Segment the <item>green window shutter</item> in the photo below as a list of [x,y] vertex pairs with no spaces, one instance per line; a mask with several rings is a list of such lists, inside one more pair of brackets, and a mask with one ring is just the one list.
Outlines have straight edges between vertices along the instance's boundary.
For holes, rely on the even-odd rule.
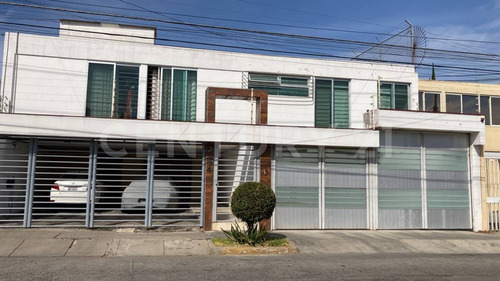
[[186,121],[196,121],[196,111],[197,89],[197,72],[195,71],[187,71],[187,98],[186,106],[187,104],[186,111],[187,111],[186,116],[187,117]]
[[187,86],[186,88],[187,80],[187,71],[183,70],[174,70],[173,85],[173,95],[172,120],[186,120],[186,113],[185,109],[187,100],[186,102]]
[[349,100],[348,81],[335,81],[334,84],[334,128],[349,128]]
[[256,74],[249,74],[248,88],[250,89],[267,90],[269,95],[276,95],[293,96],[308,97],[309,95],[308,78],[300,77],[282,77],[278,75]]
[[113,78],[114,66],[109,64],[100,64],[90,63],[88,73],[87,93],[86,110],[86,116],[97,117],[111,117],[113,85]]
[[139,79],[139,67],[131,66],[126,66],[116,65],[116,86],[115,91],[114,110],[113,114],[114,118],[120,118],[133,119],[137,118],[138,89]]
[[249,80],[252,81],[272,82],[276,83],[277,84],[279,80],[277,75],[270,75],[254,74],[250,74],[249,76]]
[[196,105],[197,83],[197,75],[196,71],[181,70],[175,69],[174,72],[173,83],[172,120],[189,121],[196,121]]
[[296,85],[308,87],[308,79],[306,78],[302,78],[286,77],[282,77],[281,80],[281,84],[284,85]]
[[162,87],[161,109],[161,119],[164,120],[170,120],[171,99],[172,81],[172,70],[167,68],[163,68]]
[[395,85],[395,109],[399,109],[406,110],[408,109],[408,86],[406,85]]
[[315,127],[330,127],[332,123],[332,118],[331,114],[332,110],[332,80],[321,80],[317,79],[315,85]]
[[380,108],[392,109],[392,92],[393,84],[381,84],[380,87]]

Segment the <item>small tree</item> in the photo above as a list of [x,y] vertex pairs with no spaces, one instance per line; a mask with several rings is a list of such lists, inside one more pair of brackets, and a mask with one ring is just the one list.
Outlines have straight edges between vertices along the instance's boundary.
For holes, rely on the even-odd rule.
[[250,227],[263,220],[271,218],[276,204],[276,198],[273,190],[264,184],[256,182],[249,182],[239,185],[233,193],[231,201],[231,210],[234,215],[246,223],[247,227]]
[[246,182],[237,187],[233,193],[231,201],[231,210],[234,215],[246,224],[247,229],[244,231],[236,224],[231,227],[231,231],[223,231],[227,237],[241,244],[248,244],[253,245],[265,242],[265,236],[268,232],[258,223],[263,220],[271,218],[276,204],[276,198],[273,190],[264,184],[255,182]]

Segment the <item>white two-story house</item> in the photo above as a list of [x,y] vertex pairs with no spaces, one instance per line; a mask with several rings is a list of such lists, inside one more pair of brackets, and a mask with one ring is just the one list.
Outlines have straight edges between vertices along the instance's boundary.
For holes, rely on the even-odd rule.
[[276,192],[277,206],[270,226],[275,229],[482,229],[481,171],[480,166],[485,136],[482,116],[418,112],[418,76],[413,66],[323,59],[297,58],[167,46],[155,44],[156,28],[105,23],[62,20],[58,37],[13,33],[5,33],[1,96],[0,138],[0,226],[33,227],[37,226],[86,227],[135,226],[198,226],[209,230],[234,219],[230,213],[230,193],[243,181],[262,181]]

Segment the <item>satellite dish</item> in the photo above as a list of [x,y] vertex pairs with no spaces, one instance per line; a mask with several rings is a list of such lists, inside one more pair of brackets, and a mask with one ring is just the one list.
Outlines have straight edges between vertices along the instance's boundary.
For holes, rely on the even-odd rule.
[[373,45],[356,55],[352,59],[359,60],[370,61],[393,62],[413,65],[417,67],[421,64],[425,56],[427,43],[426,31],[421,27],[417,26],[413,26],[410,22],[406,21],[408,27],[384,39],[372,44]]
[[411,40],[411,63],[417,67],[421,64],[425,56],[427,43],[427,39],[425,30],[421,27],[417,26],[410,26]]

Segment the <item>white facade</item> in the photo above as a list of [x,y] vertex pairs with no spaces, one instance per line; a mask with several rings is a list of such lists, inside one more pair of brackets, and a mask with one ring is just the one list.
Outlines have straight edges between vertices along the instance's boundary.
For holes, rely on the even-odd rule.
[[[412,66],[302,58],[282,57],[155,45],[155,28],[83,22],[66,20],[61,22],[60,37],[54,37],[13,33],[5,33],[1,100],[0,135],[49,138],[99,139],[152,141],[176,141],[210,143],[270,144],[276,147],[291,145],[313,148],[323,161],[326,155],[351,155],[334,149],[342,148],[347,151],[359,149],[366,157],[360,165],[365,186],[355,186],[366,191],[365,211],[360,218],[370,230],[378,228],[377,149],[381,146],[380,130],[391,131],[450,133],[466,135],[470,141],[467,169],[470,173],[470,200],[471,225],[474,230],[482,230],[480,166],[479,160],[484,142],[484,126],[480,116],[469,116],[416,112],[418,108],[418,76]],[[138,66],[137,120],[86,117],[87,90],[90,63]],[[148,106],[149,71],[150,67],[196,70],[196,118],[190,122],[176,121],[145,120],[151,110]],[[268,125],[255,125],[257,106],[250,100],[216,99],[216,123],[205,123],[206,91],[208,87],[247,89],[251,73],[308,78],[309,96],[268,95]],[[316,101],[315,79],[330,79],[348,81],[348,128],[315,128]],[[406,110],[379,110],[380,82],[407,85],[408,98]],[[312,214],[321,218],[320,227],[327,225],[323,214],[328,212],[324,195],[329,186],[325,186],[325,162],[318,162],[321,172],[312,176],[313,180],[321,178],[319,198],[321,213],[313,208]],[[427,213],[423,211],[422,220],[427,219]],[[427,206],[424,201],[422,210],[426,211]],[[345,207],[345,215],[352,211]],[[422,192],[423,201],[427,198]]]
[[[143,42],[142,36],[137,42],[89,39],[61,31],[61,37],[54,37],[9,33],[5,34],[4,75],[2,93],[3,99],[13,103],[11,112],[16,113],[85,116],[85,111],[88,65],[90,62],[117,63],[129,65],[177,67],[197,70],[198,79],[197,110],[197,121],[204,121],[205,91],[207,87],[245,88],[245,77],[250,72],[326,78],[345,79],[349,81],[350,128],[364,128],[362,113],[370,109],[375,109],[377,104],[377,80],[409,84],[410,109],[416,109],[418,98],[418,77],[413,67],[383,64],[269,56],[207,50],[162,46]],[[269,125],[302,126],[314,127],[314,96],[311,92],[309,97],[269,96]],[[239,123],[249,119],[249,102],[220,101],[217,119],[222,122]],[[145,112],[146,87],[141,87],[139,95],[139,112]],[[139,78],[144,84],[147,80],[147,71],[142,71]],[[145,114],[139,114],[138,118],[143,119]],[[63,26],[67,27],[70,22],[64,22]],[[107,26],[105,32],[112,30]]]

